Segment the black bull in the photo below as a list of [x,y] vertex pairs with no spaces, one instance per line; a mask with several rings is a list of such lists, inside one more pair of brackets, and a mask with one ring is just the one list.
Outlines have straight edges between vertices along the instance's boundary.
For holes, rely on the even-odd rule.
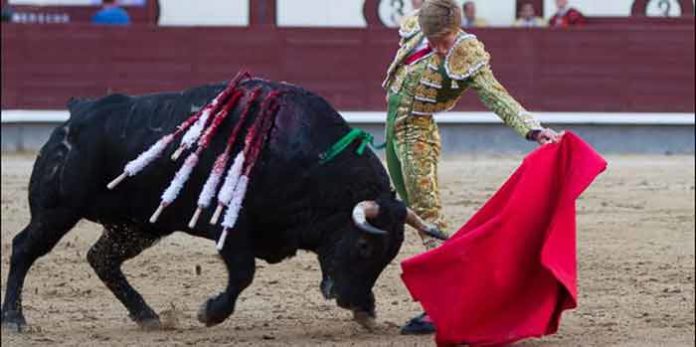
[[[261,100],[272,91],[280,92],[279,109],[258,162],[252,173],[249,189],[237,223],[220,255],[228,271],[228,281],[225,290],[205,302],[199,312],[198,319],[208,326],[219,324],[232,314],[239,294],[253,281],[256,257],[273,264],[293,256],[299,248],[316,253],[322,272],[321,290],[326,299],[335,298],[339,306],[353,311],[358,322],[369,324],[374,316],[375,304],[372,287],[385,266],[396,256],[404,239],[404,222],[427,230],[391,191],[388,177],[379,159],[370,150],[361,156],[354,154],[356,143],[331,162],[320,165],[319,155],[350,130],[348,125],[325,100],[298,87],[253,79],[239,84],[246,94],[221,125],[219,134],[229,134],[254,88],[261,88],[263,94],[251,106],[249,119],[258,116]],[[215,136],[177,200],[167,208],[154,225],[147,220],[159,203],[160,196],[181,163],[168,159],[177,146],[169,146],[162,156],[136,176],[129,178],[114,190],[106,189],[107,182],[120,174],[124,165],[186,119],[192,110],[212,100],[225,86],[221,84],[193,88],[180,93],[166,93],[141,96],[112,95],[93,101],[73,101],[69,103],[71,118],[54,131],[36,158],[29,187],[30,222],[13,240],[10,266],[2,310],[2,325],[21,331],[26,322],[22,312],[21,294],[26,274],[36,259],[50,252],[57,242],[82,218],[104,225],[103,234],[87,253],[87,260],[99,277],[128,310],[131,318],[143,327],[159,327],[159,317],[128,282],[121,270],[122,263],[136,256],[160,239],[176,231],[215,240],[220,236],[221,227],[209,225],[210,209],[204,212],[196,227],[190,229],[186,224],[196,206],[197,196],[216,157],[226,145],[226,136]],[[368,223],[360,223],[360,218],[350,218],[355,206],[368,217]],[[242,141],[238,141],[234,153],[242,149]]]

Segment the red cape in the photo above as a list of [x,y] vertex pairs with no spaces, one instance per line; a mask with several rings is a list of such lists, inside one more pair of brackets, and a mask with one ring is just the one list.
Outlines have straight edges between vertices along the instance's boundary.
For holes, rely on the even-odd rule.
[[478,345],[509,343],[521,339],[555,333],[558,328],[562,310],[576,308],[577,292],[575,239],[575,200],[606,167],[606,161],[574,133],[566,133],[559,143],[542,146],[527,156],[522,164],[499,190],[468,222],[440,247],[402,262],[402,278],[414,299],[420,302],[435,324],[437,331],[436,340],[440,345],[464,343]]

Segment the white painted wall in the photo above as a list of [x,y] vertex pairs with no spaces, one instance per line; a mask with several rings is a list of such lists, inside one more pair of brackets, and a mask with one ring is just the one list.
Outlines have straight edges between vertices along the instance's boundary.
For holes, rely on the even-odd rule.
[[277,0],[277,22],[279,26],[288,27],[365,27],[367,24],[363,15],[363,10],[364,0]]
[[[363,15],[364,0],[335,0],[331,1],[325,0],[278,0],[277,20],[279,26],[290,27],[304,26],[309,27],[363,27],[367,25]],[[515,0],[472,0],[477,4],[478,15],[484,18],[493,26],[508,26],[514,21],[515,13]],[[389,26],[397,26],[400,17],[395,13],[399,7],[405,13],[409,13],[413,10],[410,0],[397,1],[389,0],[381,0],[379,7],[379,18]],[[457,0],[461,5],[465,0]]]
[[47,6],[86,6],[94,4],[94,0],[10,0],[7,2],[11,5],[24,5]]
[[[647,11],[648,16],[664,16],[665,10],[662,4],[658,1],[653,0],[648,4]],[[669,0],[670,6],[666,9],[669,11],[668,16],[678,16],[682,15],[681,10],[679,3],[675,0]]]
[[[696,120],[694,113],[613,113],[591,112],[538,112],[532,112],[541,123],[562,124],[592,124],[615,125],[694,125]],[[5,124],[59,123],[68,120],[70,113],[66,110],[21,110],[8,109],[0,111],[0,123]],[[435,115],[438,123],[447,124],[499,124],[503,122],[491,112],[447,112],[447,114]],[[383,124],[385,120],[385,112],[338,111],[349,123],[374,124]]]
[[[579,10],[587,16],[629,16],[631,12],[631,7],[634,1],[635,0],[569,0],[570,6]],[[550,18],[555,13],[557,8],[555,4],[555,0],[545,0],[544,5],[546,10],[545,17]]]
[[[86,6],[93,5],[97,6],[102,4],[102,0],[9,0],[9,5],[21,5],[44,6]],[[133,6],[140,6],[144,5],[146,0],[118,0],[117,2],[122,5]]]
[[165,26],[247,26],[249,23],[249,0],[206,0],[202,1],[186,0],[160,0],[160,20],[159,24]]
[[[280,27],[366,27],[366,22],[363,13],[364,0],[277,0],[277,21]],[[160,0],[161,12],[160,25],[202,26],[244,26],[249,24],[249,5],[251,0]],[[478,16],[487,20],[491,26],[509,26],[515,19],[515,0],[471,0],[476,3]],[[629,16],[633,0],[570,0],[570,4],[589,16]],[[396,26],[399,16],[394,13],[398,7],[404,12],[409,14],[412,9],[410,0],[381,0],[379,7],[379,17],[390,26]],[[9,0],[10,5],[88,5],[98,3],[102,0]],[[664,11],[659,5],[661,0],[651,0],[648,6],[648,14],[661,17]],[[556,9],[555,0],[544,0],[547,18],[551,17]],[[668,0],[671,5],[670,16],[680,15],[678,0]],[[145,0],[121,0],[125,2],[141,2]],[[462,4],[465,0],[455,0]]]
[[389,0],[382,0],[379,4],[378,11],[378,15],[380,19],[386,26],[391,27],[398,27],[400,22],[404,15],[407,15],[413,12],[412,2],[408,0],[395,1]]
[[[477,16],[486,20],[490,26],[510,26],[515,20],[516,16],[515,1],[487,0],[471,0],[476,4]],[[460,0],[459,3],[463,4],[464,0]]]
[[[366,23],[363,17],[363,10],[364,0],[278,0],[278,6],[277,17],[279,26],[336,27],[365,27]],[[476,4],[478,16],[487,20],[490,26],[510,26],[516,18],[515,0],[471,0]],[[570,0],[571,5],[579,9],[587,16],[613,16],[617,17],[630,16],[633,0]],[[411,0],[381,0],[379,7],[379,17],[386,24],[393,27],[397,26],[400,17],[396,12],[410,13],[412,9]],[[660,0],[652,0],[648,7],[648,14],[656,16],[663,16],[663,11],[659,6]],[[547,18],[551,17],[556,9],[555,0],[544,0]],[[670,4],[670,16],[677,16],[681,14],[677,0],[668,0]],[[460,5],[466,0],[456,0]]]
[[[570,7],[574,7],[587,16],[605,16],[618,17],[631,15],[631,8],[634,0],[569,0]],[[546,10],[546,18],[550,18],[556,11],[556,0],[544,0],[544,7]]]
[[[569,0],[570,5],[576,8],[587,16],[608,16],[615,17],[630,16],[632,7],[634,0]],[[664,11],[660,7],[660,0],[651,0],[648,5],[648,14],[652,16],[663,16]],[[550,18],[556,10],[555,0],[544,0],[545,12],[546,17]],[[677,0],[668,0],[670,4],[669,16],[677,16],[681,15],[679,3]]]

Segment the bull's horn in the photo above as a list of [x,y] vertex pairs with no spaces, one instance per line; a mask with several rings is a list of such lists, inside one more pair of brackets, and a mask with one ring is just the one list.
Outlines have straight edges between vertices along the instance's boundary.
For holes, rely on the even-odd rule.
[[447,240],[448,236],[446,235],[435,226],[429,225],[424,221],[413,211],[409,208],[407,208],[406,224],[414,228],[420,232],[424,234],[440,240]]
[[367,218],[374,218],[378,216],[379,212],[379,206],[376,202],[372,201],[363,201],[357,204],[356,204],[352,212],[352,217],[354,222],[358,228],[367,233],[377,235],[385,235],[388,233],[381,229],[375,227],[370,224],[367,220]]

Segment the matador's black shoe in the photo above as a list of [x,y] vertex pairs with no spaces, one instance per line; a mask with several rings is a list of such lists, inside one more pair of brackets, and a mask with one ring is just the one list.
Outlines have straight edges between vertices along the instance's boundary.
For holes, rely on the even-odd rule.
[[432,226],[422,232],[426,233],[425,234],[439,240],[445,241],[449,239],[449,236],[443,232],[438,228],[434,226]]
[[401,329],[401,334],[406,335],[416,335],[431,334],[435,332],[435,327],[430,319],[425,312],[413,318],[405,325]]

